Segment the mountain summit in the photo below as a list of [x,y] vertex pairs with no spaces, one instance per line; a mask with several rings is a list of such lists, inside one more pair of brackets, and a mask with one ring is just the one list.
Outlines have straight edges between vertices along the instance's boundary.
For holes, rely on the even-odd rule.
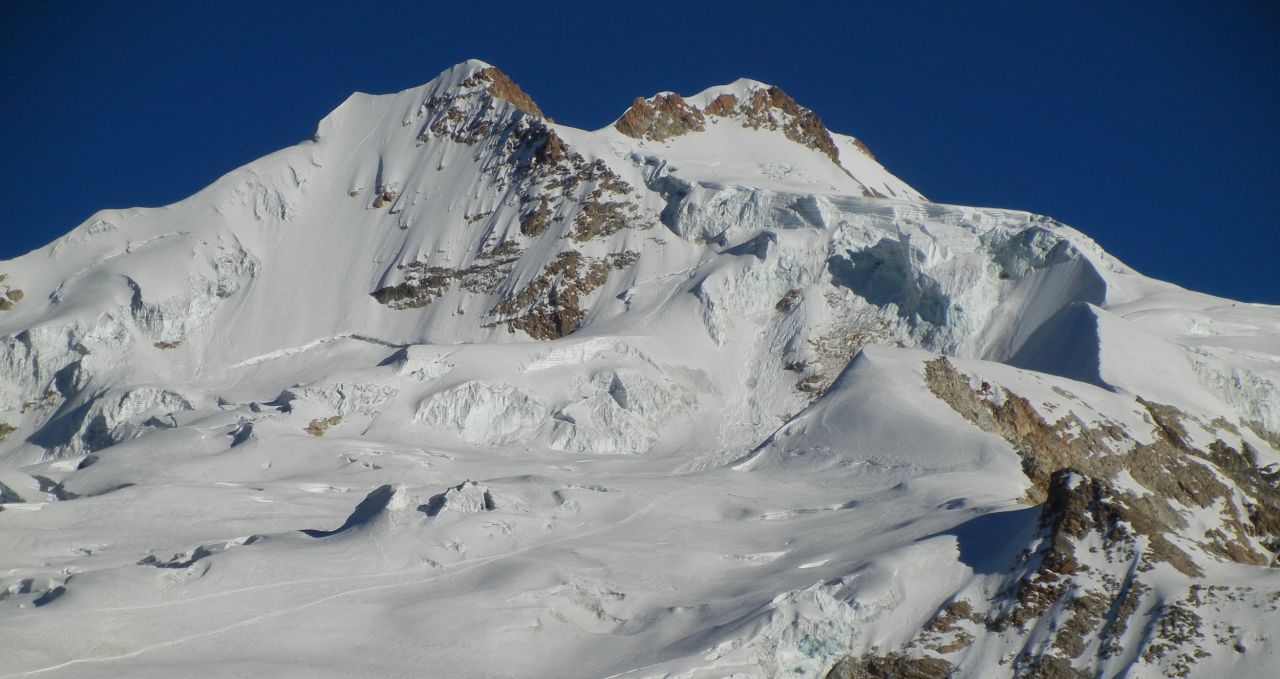
[[1140,276],[1072,227],[1026,212],[936,204],[887,170],[858,139],[837,133],[777,87],[745,79],[688,96],[667,92],[635,100],[611,126],[589,132],[556,123],[497,67],[471,59],[419,87],[388,95],[354,94],[320,122],[312,139],[242,166],[186,200],[158,209],[104,210],[46,247],[0,264],[0,554],[0,625],[8,626],[8,670],[57,676],[169,676],[173,673],[325,676],[472,676],[887,677],[1266,676],[1280,661],[1275,615],[1280,594],[1280,309],[1215,298]]

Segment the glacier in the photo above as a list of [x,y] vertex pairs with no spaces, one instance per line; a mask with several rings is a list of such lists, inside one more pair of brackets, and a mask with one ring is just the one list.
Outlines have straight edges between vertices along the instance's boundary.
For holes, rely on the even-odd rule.
[[1272,676],[1280,661],[1280,308],[1216,298],[1140,275],[1075,228],[1030,212],[935,203],[887,170],[857,138],[833,132],[779,88],[747,78],[685,97],[669,92],[638,99],[608,128],[587,131],[554,122],[497,67],[469,59],[421,86],[386,95],[354,94],[320,122],[312,138],[240,167],[188,199],[165,207],[103,210],[51,244],[0,265],[0,627],[7,641],[0,676],[163,676],[876,677]]

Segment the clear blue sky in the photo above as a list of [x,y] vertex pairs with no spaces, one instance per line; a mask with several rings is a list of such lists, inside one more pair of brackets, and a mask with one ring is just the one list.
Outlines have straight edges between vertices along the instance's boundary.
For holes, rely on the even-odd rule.
[[0,162],[0,260],[40,246],[72,228],[99,208],[166,204],[187,196],[240,164],[310,136],[315,123],[353,91],[389,92],[421,84],[454,63],[473,56],[500,66],[560,122],[590,129],[608,124],[637,96],[667,90],[689,93],[745,75],[781,86],[836,130],[861,137],[889,168],[936,201],[1027,209],[1065,220],[1144,273],[1196,289],[1252,301],[1280,303],[1280,13],[1275,2],[831,2],[723,3],[459,3],[174,2],[0,2],[0,128],[6,137]]

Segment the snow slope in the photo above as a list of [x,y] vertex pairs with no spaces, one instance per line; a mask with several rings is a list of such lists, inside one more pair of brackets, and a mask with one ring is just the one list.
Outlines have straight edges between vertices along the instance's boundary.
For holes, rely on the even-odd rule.
[[1280,527],[1280,309],[1210,297],[1138,275],[1078,231],[1038,214],[936,204],[884,169],[855,138],[829,132],[817,117],[772,86],[744,79],[685,98],[668,92],[635,101],[613,126],[590,132],[554,123],[501,71],[473,59],[396,95],[353,95],[320,123],[313,139],[245,165],[187,200],[158,209],[104,210],[50,245],[0,265],[0,623],[7,676],[745,676],[1271,676],[1277,657]]

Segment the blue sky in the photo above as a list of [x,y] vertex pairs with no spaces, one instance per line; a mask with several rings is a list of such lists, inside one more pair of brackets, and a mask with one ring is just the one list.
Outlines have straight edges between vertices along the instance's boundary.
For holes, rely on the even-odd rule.
[[455,3],[326,3],[314,2],[122,3],[4,2],[0,7],[0,128],[6,137],[0,163],[0,260],[23,253],[66,232],[99,208],[165,204],[184,198],[240,164],[308,137],[317,121],[353,91],[389,92],[421,84],[455,62],[475,56],[500,66],[560,122],[590,129],[610,123],[635,96],[666,90],[689,93],[745,75],[778,85],[819,114],[831,129],[861,137],[889,168],[936,201],[1024,209],[1054,216],[1084,231],[1141,272],[1192,288],[1251,301],[1280,303],[1280,8],[1271,2],[1214,2],[1092,3],[809,2],[744,3]]

